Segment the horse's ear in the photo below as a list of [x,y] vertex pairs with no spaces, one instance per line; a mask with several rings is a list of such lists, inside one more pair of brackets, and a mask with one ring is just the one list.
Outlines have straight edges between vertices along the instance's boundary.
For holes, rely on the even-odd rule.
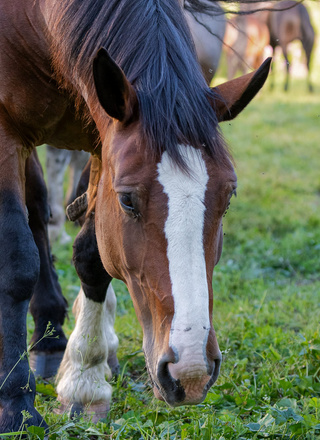
[[217,96],[214,103],[214,108],[216,112],[219,122],[230,120],[234,118],[242,111],[258,92],[266,81],[270,68],[271,58],[267,58],[264,62],[257,70],[245,75],[222,84],[212,89],[216,92]]
[[107,113],[110,116],[122,122],[126,121],[132,117],[134,107],[137,102],[136,94],[132,86],[119,66],[112,59],[104,48],[100,48],[96,56],[93,61],[93,73],[95,86],[99,101],[101,105]]

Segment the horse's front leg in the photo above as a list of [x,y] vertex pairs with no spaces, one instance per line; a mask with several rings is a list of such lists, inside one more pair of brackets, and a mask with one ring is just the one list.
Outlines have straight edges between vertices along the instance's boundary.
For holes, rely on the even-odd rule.
[[[40,272],[38,280],[35,286],[33,296],[30,305],[30,310],[33,316],[35,323],[35,330],[31,340],[30,365],[37,375],[44,377],[48,377],[56,375],[59,366],[67,343],[62,327],[66,313],[66,308],[67,304],[62,294],[57,275],[53,264],[48,237],[47,228],[49,220],[49,208],[47,200],[47,191],[43,176],[42,168],[35,150],[26,161],[26,200],[29,217],[29,225],[33,234],[34,239],[39,251],[40,259]],[[54,333],[49,337],[44,337],[47,329]],[[49,321],[51,323],[50,330],[48,326]]]
[[57,388],[58,398],[62,403],[61,410],[67,410],[72,415],[86,412],[94,415],[95,420],[105,417],[110,407],[111,395],[111,387],[105,379],[111,377],[111,369],[117,372],[118,366],[116,352],[118,345],[118,340],[113,328],[116,305],[116,300],[111,284],[111,278],[106,272],[101,262],[95,236],[94,215],[92,212],[87,218],[74,244],[74,261],[76,269],[81,280],[81,289],[74,306],[74,310],[76,317],[76,326],[69,340],[65,354],[58,373],[58,384]]
[[17,431],[27,425],[47,426],[34,407],[34,401],[36,388],[34,376],[30,370],[28,361],[26,339],[27,332],[26,323],[26,317],[31,296],[39,275],[40,269],[39,253],[28,224],[28,216],[25,201],[25,159],[28,152],[19,144],[19,136],[8,135],[4,129],[0,128],[0,268],[1,272],[0,281],[0,433]]

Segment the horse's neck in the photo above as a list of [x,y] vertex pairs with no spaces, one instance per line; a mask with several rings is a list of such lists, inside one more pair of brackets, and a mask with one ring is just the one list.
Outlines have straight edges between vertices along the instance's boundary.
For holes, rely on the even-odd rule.
[[81,111],[80,106],[85,108],[84,100],[92,115],[93,112],[93,104],[90,98],[92,95],[89,90],[89,84],[83,80],[81,73],[76,72],[72,69],[72,65],[67,60],[69,59],[68,52],[70,48],[59,33],[57,25],[57,18],[63,2],[64,4],[70,0],[34,0],[38,4],[42,15],[43,21],[46,27],[46,38],[48,43],[51,62],[52,67],[53,65],[55,79],[59,81],[62,88],[67,90],[74,98],[76,103]]
[[16,49],[21,63],[21,57],[24,57],[26,65],[30,64],[35,69],[40,63],[44,70],[51,64],[45,62],[49,60],[49,47],[46,36],[46,25],[40,7],[39,0],[35,0],[31,2],[27,0],[20,0],[19,4],[11,0],[4,0],[1,4],[1,15],[6,25],[2,32],[5,36],[8,44],[10,40],[15,52]]

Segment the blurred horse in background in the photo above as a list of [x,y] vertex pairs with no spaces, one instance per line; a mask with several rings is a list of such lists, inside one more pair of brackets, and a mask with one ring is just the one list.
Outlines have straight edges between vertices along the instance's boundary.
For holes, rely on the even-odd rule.
[[235,77],[238,70],[243,74],[251,69],[255,69],[261,64],[265,57],[265,49],[268,45],[270,41],[270,37],[268,28],[266,24],[251,15],[238,15],[228,20],[227,25],[224,42],[224,49],[226,54],[227,68],[227,75],[229,80]]
[[286,62],[286,76],[283,90],[287,91],[289,86],[290,65],[288,49],[288,45],[295,40],[299,40],[302,44],[306,59],[305,61],[308,72],[307,81],[309,92],[313,91],[310,75],[310,65],[313,48],[314,47],[315,33],[314,29],[311,23],[309,14],[307,9],[304,5],[293,0],[283,0],[275,3],[269,2],[262,2],[258,3],[254,2],[241,5],[241,11],[254,12],[253,16],[263,23],[267,25],[270,33],[270,44],[273,52],[278,45],[281,49]]
[[286,77],[284,86],[284,90],[287,91],[289,85],[290,65],[288,51],[288,45],[295,40],[300,40],[304,50],[306,58],[306,64],[308,72],[307,81],[308,87],[310,92],[314,91],[310,76],[310,62],[314,44],[315,34],[308,12],[305,6],[292,0],[284,0],[273,6],[273,11],[269,13],[267,24],[270,32],[270,43],[273,50],[278,46],[281,47],[286,63]]
[[[72,239],[67,233],[65,227],[66,214],[65,213],[65,206],[73,202],[76,196],[76,190],[82,171],[90,156],[86,151],[77,151],[61,150],[48,145],[46,147],[46,163],[47,177],[48,201],[50,208],[50,218],[48,226],[49,239],[52,244],[59,239],[61,244],[69,243]],[[66,196],[64,196],[64,177],[69,166],[68,185]]]
[[214,5],[214,9],[210,15],[202,13],[192,13],[186,10],[185,9],[185,14],[194,42],[199,63],[200,63],[204,77],[209,85],[217,70],[221,56],[223,43],[226,27],[226,18],[225,13],[219,3]]

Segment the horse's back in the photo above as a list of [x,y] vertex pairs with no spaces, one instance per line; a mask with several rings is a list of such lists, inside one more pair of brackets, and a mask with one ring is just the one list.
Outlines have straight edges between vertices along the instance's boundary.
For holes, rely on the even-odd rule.
[[274,47],[278,45],[285,46],[297,39],[301,41],[305,38],[312,39],[314,38],[314,32],[307,9],[303,4],[300,4],[293,0],[283,0],[275,6],[269,17],[269,26],[271,39],[271,43]]
[[[83,124],[75,118],[73,110],[73,98],[61,91],[52,68],[52,58],[51,49],[44,17],[38,3],[24,0],[20,1],[14,0],[2,0],[0,8],[0,48],[1,52],[0,63],[0,130],[10,131],[14,137],[19,139],[29,149],[47,142],[60,148],[89,148],[93,141],[83,131]],[[78,139],[74,140],[77,135]]]
[[10,2],[5,0],[1,2],[0,25],[0,48],[1,52],[0,65],[0,73],[1,77],[0,86],[0,98],[3,105],[5,105],[9,113],[13,111],[17,119],[22,119],[22,122],[26,122],[26,111],[17,115],[19,108],[29,109],[33,104],[39,103],[38,114],[42,113],[41,105],[42,97],[45,93],[49,79],[51,76],[51,70],[49,56],[49,50],[44,33],[41,28],[41,21],[35,8],[26,8],[26,2],[19,3],[16,1]]

